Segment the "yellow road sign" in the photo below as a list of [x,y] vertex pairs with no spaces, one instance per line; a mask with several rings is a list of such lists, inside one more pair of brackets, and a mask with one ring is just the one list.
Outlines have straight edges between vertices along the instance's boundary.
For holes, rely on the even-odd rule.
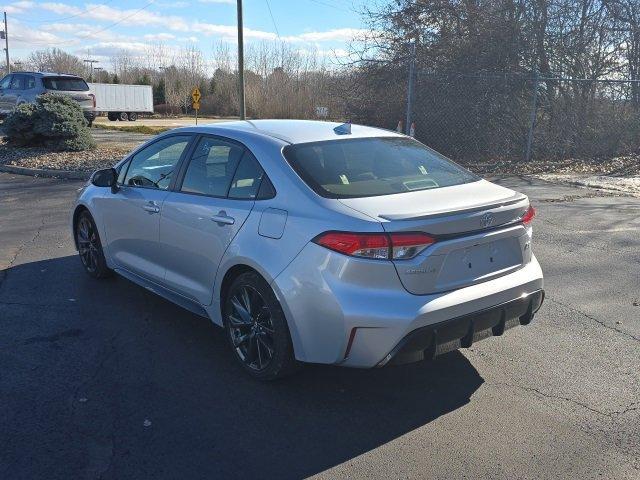
[[201,98],[201,94],[198,88],[196,87],[194,87],[191,92],[191,96],[194,104],[199,102],[200,98]]
[[192,104],[192,108],[195,110],[199,110],[200,108],[200,102],[196,101],[195,100]]

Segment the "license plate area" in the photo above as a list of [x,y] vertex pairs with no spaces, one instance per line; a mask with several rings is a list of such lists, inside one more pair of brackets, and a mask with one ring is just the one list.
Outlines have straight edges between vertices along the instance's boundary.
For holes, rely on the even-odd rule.
[[457,287],[486,279],[504,273],[520,266],[524,260],[520,243],[516,237],[509,237],[481,244],[473,245],[450,251],[444,261],[436,284],[438,288],[444,288]]

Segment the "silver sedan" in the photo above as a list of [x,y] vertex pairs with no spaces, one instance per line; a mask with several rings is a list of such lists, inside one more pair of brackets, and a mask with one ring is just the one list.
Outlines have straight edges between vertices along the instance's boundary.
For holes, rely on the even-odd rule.
[[366,368],[424,360],[531,321],[544,299],[542,271],[531,249],[533,210],[526,196],[480,178],[413,139],[390,131],[356,125],[314,121],[260,120],[174,129],[140,146],[111,169],[96,171],[80,193],[70,218],[76,245],[86,272],[98,279],[114,272],[225,328],[231,348],[240,365],[254,377],[269,380],[288,374],[304,361]]

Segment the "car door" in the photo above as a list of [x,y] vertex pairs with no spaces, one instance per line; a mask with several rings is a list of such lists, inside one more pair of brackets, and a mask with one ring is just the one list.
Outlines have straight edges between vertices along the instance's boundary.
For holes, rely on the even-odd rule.
[[211,304],[216,273],[220,262],[226,249],[244,223],[252,209],[264,172],[253,155],[240,144],[218,137],[202,136],[198,141],[189,161],[185,164],[183,178],[180,183],[165,199],[160,224],[160,240],[167,266],[165,280],[167,287],[203,305]]
[[159,247],[159,224],[163,202],[168,194],[181,160],[193,136],[189,134],[177,134],[162,138],[146,146],[134,154],[119,174],[119,187],[116,193],[107,192],[95,201],[102,215],[106,237],[106,247],[117,268],[121,268],[157,283],[163,282],[165,269],[163,253]]
[[4,91],[3,101],[6,105],[6,109],[10,112],[14,110],[16,106],[18,97],[24,90],[24,75],[14,74],[12,76],[11,83],[8,90]]
[[0,82],[0,113],[6,114],[10,112],[7,102],[6,98],[8,98],[10,88],[13,75],[5,75]]

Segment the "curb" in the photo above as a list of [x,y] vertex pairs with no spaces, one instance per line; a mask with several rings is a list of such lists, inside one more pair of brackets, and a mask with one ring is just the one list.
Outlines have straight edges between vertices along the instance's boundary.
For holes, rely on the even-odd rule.
[[73,180],[88,180],[92,173],[93,172],[72,171],[41,169],[22,167],[10,165],[0,165],[0,172],[31,176],[36,177],[53,178]]

